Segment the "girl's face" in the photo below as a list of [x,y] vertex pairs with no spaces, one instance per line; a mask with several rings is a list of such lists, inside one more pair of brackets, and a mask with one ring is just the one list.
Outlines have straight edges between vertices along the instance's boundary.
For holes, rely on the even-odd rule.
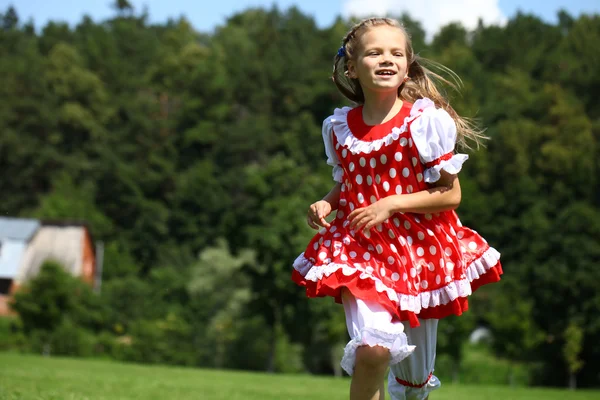
[[403,31],[399,28],[387,25],[382,25],[369,28],[359,39],[355,59],[348,61],[348,74],[350,78],[358,79],[364,92],[368,91],[381,93],[389,91],[397,92],[408,72],[408,62],[406,54],[406,39]]

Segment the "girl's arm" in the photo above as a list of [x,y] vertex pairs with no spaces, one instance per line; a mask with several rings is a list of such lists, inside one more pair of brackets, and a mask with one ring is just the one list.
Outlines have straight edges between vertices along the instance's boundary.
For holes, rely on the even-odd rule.
[[435,183],[436,187],[414,193],[388,196],[384,200],[387,204],[391,213],[403,212],[420,213],[433,213],[456,209],[460,205],[461,199],[461,190],[459,180],[457,175],[451,175],[444,171],[441,171],[441,178]]
[[322,200],[327,202],[330,204],[331,208],[332,211],[337,209],[339,206],[339,201],[342,183],[338,182],[337,182],[327,195],[324,196]]
[[459,182],[457,176],[442,172],[440,179],[436,182],[436,186],[419,192],[407,194],[393,195],[384,198],[366,207],[356,209],[347,216],[350,221],[350,228],[357,230],[363,229],[368,230],[389,218],[395,213],[400,212],[405,212],[420,213],[424,214],[445,211],[457,208],[461,200],[461,192]]

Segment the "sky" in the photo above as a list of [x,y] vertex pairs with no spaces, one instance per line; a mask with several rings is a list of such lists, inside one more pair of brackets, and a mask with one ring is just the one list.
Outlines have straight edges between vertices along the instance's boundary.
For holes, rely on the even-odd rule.
[[[160,23],[165,21],[170,17],[175,18],[184,15],[198,31],[210,32],[216,27],[225,23],[228,17],[249,7],[271,8],[274,4],[283,10],[295,5],[304,13],[313,17],[319,27],[330,26],[337,16],[361,16],[382,15],[388,13],[396,15],[407,12],[415,19],[420,21],[430,37],[442,26],[450,22],[458,21],[468,28],[474,28],[480,18],[487,24],[502,24],[520,11],[534,14],[551,23],[555,22],[558,10],[563,9],[576,17],[582,14],[600,14],[600,0],[437,0],[236,0],[129,0],[138,13],[146,6],[152,22]],[[111,6],[115,0],[0,0],[0,13],[4,13],[10,4],[14,6],[22,22],[32,19],[37,29],[42,27],[49,21],[64,21],[75,27],[85,13],[97,22],[109,18],[115,14]]]

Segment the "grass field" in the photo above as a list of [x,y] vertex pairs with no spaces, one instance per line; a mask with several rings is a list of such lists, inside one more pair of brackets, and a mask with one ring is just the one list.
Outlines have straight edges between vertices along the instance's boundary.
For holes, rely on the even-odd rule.
[[[346,400],[349,380],[301,375],[271,375],[256,373],[207,370],[125,364],[107,361],[54,358],[45,358],[37,356],[0,353],[0,400],[163,400],[167,399],[188,400]],[[600,391],[583,391],[571,392],[563,390],[530,389],[487,386],[469,386],[446,384],[432,396],[430,400],[572,400],[600,400]]]

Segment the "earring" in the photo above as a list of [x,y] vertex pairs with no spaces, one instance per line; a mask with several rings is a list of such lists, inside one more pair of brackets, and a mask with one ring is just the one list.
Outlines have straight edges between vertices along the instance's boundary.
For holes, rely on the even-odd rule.
[[403,83],[404,83],[408,82],[411,78],[408,76],[407,76],[403,79]]

